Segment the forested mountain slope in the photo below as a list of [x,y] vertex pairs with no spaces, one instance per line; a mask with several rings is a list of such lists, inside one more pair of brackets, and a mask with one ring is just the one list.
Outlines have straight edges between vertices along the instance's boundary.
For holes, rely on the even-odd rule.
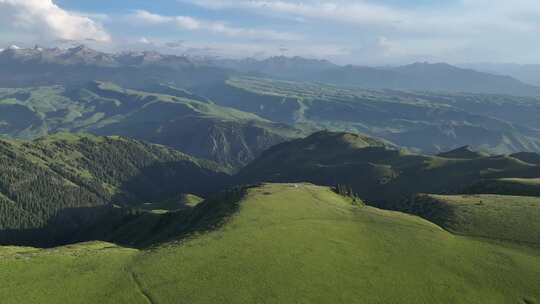
[[204,196],[221,189],[227,181],[225,169],[214,163],[197,159],[167,148],[120,137],[96,137],[89,135],[78,135],[62,134],[29,142],[25,141],[0,141],[0,236],[2,241],[17,239],[22,242],[26,239],[30,241],[36,239],[35,230],[45,244],[68,234],[71,229],[75,229],[95,220],[100,212],[113,211],[115,205],[119,207],[171,199],[181,193],[191,193]]

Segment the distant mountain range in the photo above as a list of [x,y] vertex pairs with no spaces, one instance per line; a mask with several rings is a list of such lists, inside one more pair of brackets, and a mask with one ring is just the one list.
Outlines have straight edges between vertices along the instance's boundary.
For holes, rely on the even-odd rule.
[[497,75],[458,67],[443,63],[417,63],[396,67],[384,67],[340,66],[325,60],[308,59],[300,57],[272,57],[264,60],[248,59],[236,60],[200,58],[161,54],[157,52],[126,52],[115,54],[100,52],[84,46],[79,46],[68,49],[34,47],[30,49],[12,46],[0,51],[0,64],[3,68],[0,72],[0,86],[6,87],[36,85],[66,84],[81,83],[94,80],[111,81],[127,87],[143,89],[148,85],[165,83],[183,87],[190,87],[206,83],[219,82],[231,76],[240,74],[301,81],[320,82],[337,85],[376,89],[388,89],[422,91],[439,91],[502,94],[525,96],[540,96],[540,88],[523,82],[509,76]]
[[277,56],[262,60],[258,60],[251,58],[236,60],[229,60],[225,59],[217,60],[208,60],[208,64],[230,69],[252,75],[264,75],[288,79],[299,79],[308,80],[312,78],[314,74],[322,73],[328,70],[339,68],[339,66],[326,60],[309,59],[301,57],[293,57]]
[[[422,91],[440,91],[503,94],[525,96],[540,96],[540,88],[523,82],[514,78],[502,75],[498,72],[492,73],[481,72],[468,68],[462,68],[443,63],[433,63],[421,62],[395,67],[378,67],[356,66],[352,65],[340,66],[325,60],[308,59],[300,57],[288,57],[280,56],[261,60],[248,59],[240,60],[219,60],[211,62],[211,64],[258,76],[267,75],[275,78],[302,81],[309,81],[374,89],[388,89]],[[540,80],[540,70],[536,74]]]
[[26,49],[13,46],[0,51],[0,64],[3,68],[0,72],[0,87],[20,87],[44,85],[66,85],[83,84],[95,80],[110,81],[132,88],[139,88],[149,85],[165,83],[180,86],[190,86],[202,83],[222,81],[228,77],[230,72],[221,68],[203,65],[181,56],[165,55],[154,52],[130,52],[111,54],[97,51],[84,46],[80,46],[68,49],[50,48],[38,48]]
[[540,124],[538,120],[540,113],[540,104],[538,98],[497,95],[454,93],[412,92],[339,88],[331,85],[276,80],[250,77],[252,78],[232,78],[225,83],[195,89],[197,94],[206,96],[216,104],[256,114],[266,119],[291,125],[309,131],[324,129],[338,131],[352,131],[382,138],[401,146],[426,153],[438,153],[470,144],[474,149],[490,151],[496,153],[507,153],[523,151],[540,151]]
[[[59,132],[87,132],[99,135],[120,135],[165,145],[196,157],[212,160],[234,171],[248,164],[271,146],[321,130],[356,132],[377,137],[415,152],[435,154],[468,145],[475,149],[493,153],[540,152],[540,103],[537,97],[519,97],[502,94],[535,95],[536,88],[511,78],[478,72],[445,64],[416,63],[408,66],[375,68],[369,67],[339,66],[327,61],[302,58],[274,57],[263,60],[226,60],[165,55],[154,52],[132,52],[108,54],[80,46],[69,49],[54,49],[9,47],[0,52],[0,117],[0,137],[31,139]],[[498,95],[480,93],[455,93],[459,91],[502,93]]]
[[469,69],[464,69],[443,63],[415,63],[413,64],[391,68],[374,68],[349,66],[336,68],[332,70],[328,70],[320,75],[315,76],[314,80],[327,83],[357,86],[362,88],[408,90],[417,91],[435,91],[504,94],[522,96],[540,96],[540,88],[526,84],[508,76],[502,76],[479,72]]
[[242,77],[215,84],[202,84],[189,90],[163,85],[149,85],[147,91],[127,89],[109,82],[94,81],[81,85],[54,86],[0,89],[0,137],[31,139],[58,132],[87,132],[99,135],[120,135],[165,145],[197,157],[213,160],[235,171],[248,164],[267,148],[285,141],[307,135],[318,130],[351,131],[378,137],[413,151],[428,153],[437,153],[468,145],[474,149],[496,153],[510,153],[524,151],[540,152],[540,104],[536,98],[478,94],[419,93],[337,88],[331,85]]
[[100,135],[118,135],[127,136],[169,146],[195,156],[216,161],[230,168],[236,168],[246,164],[272,145],[299,136],[300,132],[289,126],[264,119],[253,114],[194,99],[198,97],[187,92],[166,87],[162,88],[175,96],[124,89],[114,84],[101,82],[92,82],[82,86],[62,87],[58,86],[18,89],[0,89],[0,136],[30,139],[58,132],[88,132]]
[[123,67],[130,66],[134,67],[145,66],[163,66],[180,68],[192,66],[194,64],[188,58],[180,56],[165,55],[155,52],[126,52],[115,54],[111,54],[98,51],[82,45],[67,49],[53,48],[42,48],[38,47],[30,48],[22,48],[15,46],[11,46],[0,51],[0,64],[19,64],[23,63],[36,64],[81,65],[103,67]]
[[275,78],[305,81],[319,82],[338,85],[375,89],[388,89],[422,91],[440,91],[501,94],[524,96],[540,96],[540,88],[527,84],[508,76],[504,76],[481,72],[470,69],[461,68],[443,63],[433,63],[421,62],[395,67],[372,67],[348,65],[343,67],[324,60],[313,60],[297,57],[292,58],[282,57],[273,57],[268,59],[259,61],[253,60],[240,60],[235,62],[227,61],[221,62],[220,66],[229,68],[255,75],[267,75]]
[[540,64],[525,64],[503,63],[471,63],[469,64],[462,64],[458,66],[462,67],[472,69],[483,72],[488,73],[500,75],[507,75],[526,83],[537,86],[540,86]]

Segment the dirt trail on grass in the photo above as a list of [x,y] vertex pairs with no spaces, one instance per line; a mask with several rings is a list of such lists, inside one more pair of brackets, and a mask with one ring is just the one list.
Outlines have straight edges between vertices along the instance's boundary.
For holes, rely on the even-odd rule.
[[144,288],[141,283],[138,277],[133,271],[129,271],[129,272],[131,279],[134,283],[135,286],[136,284],[137,289],[140,293],[142,297],[144,297],[147,303],[150,304],[157,304],[157,303],[152,297]]

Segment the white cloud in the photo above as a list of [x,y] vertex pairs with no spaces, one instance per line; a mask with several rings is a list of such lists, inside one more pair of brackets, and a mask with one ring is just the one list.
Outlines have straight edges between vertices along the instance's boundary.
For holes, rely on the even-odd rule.
[[475,16],[490,17],[477,20],[478,24],[485,22],[491,23],[495,18],[504,17],[502,22],[512,21],[518,23],[523,23],[522,17],[526,15],[537,17],[540,15],[540,7],[537,0],[461,0],[449,2],[445,5],[429,6],[418,6],[413,9],[402,8],[391,5],[376,4],[375,1],[364,1],[330,0],[326,1],[314,0],[301,1],[289,0],[178,0],[182,2],[187,2],[211,9],[243,9],[255,11],[259,13],[267,14],[271,12],[294,15],[307,18],[316,18],[336,21],[342,23],[397,25],[406,22],[414,22],[421,25],[425,19],[417,19],[417,17],[428,17],[428,19],[435,19],[443,16],[456,18],[456,20],[471,19]]
[[179,28],[187,30],[201,30],[224,35],[229,37],[250,38],[254,38],[264,40],[282,40],[284,41],[297,40],[301,39],[301,36],[292,33],[280,32],[274,30],[262,29],[255,29],[231,26],[224,22],[218,21],[210,21],[197,19],[189,16],[165,16],[156,14],[142,10],[136,10],[130,17],[132,20],[151,25],[173,25]]
[[401,32],[432,32],[447,33],[464,32],[467,28],[472,31],[499,28],[510,30],[538,30],[540,7],[537,0],[461,0],[441,6],[419,6],[412,9],[402,8],[390,5],[377,4],[372,1],[357,1],[335,0],[322,1],[316,0],[299,1],[291,0],[179,0],[183,2],[187,2],[211,9],[240,9],[252,11],[261,14],[273,14],[277,16],[283,16],[291,15],[302,20],[309,19],[319,19],[343,24],[366,25],[392,28]]
[[174,22],[180,27],[191,30],[197,30],[202,28],[203,26],[200,21],[197,20],[191,17],[185,16],[178,16],[174,18]]
[[[280,48],[294,50],[286,54],[308,55],[311,49],[314,56],[327,55],[342,63],[375,64],[389,62],[408,62],[412,60],[433,60],[454,62],[473,61],[512,61],[524,63],[540,61],[540,43],[537,38],[540,33],[540,6],[537,0],[449,0],[435,4],[424,1],[420,4],[395,5],[396,1],[359,0],[176,0],[182,2],[198,5],[206,9],[219,10],[219,15],[238,18],[230,23],[218,20],[194,18],[180,13],[156,14],[143,10],[135,11],[128,16],[133,25],[143,25],[139,33],[115,38],[136,42],[142,48],[149,48],[163,39],[170,41],[179,38],[176,29],[195,32],[199,35],[182,35],[183,40],[191,36],[201,43],[221,43],[228,53],[248,54],[252,53],[281,54]],[[111,37],[100,23],[119,30],[126,27],[127,17],[70,11],[61,8],[52,0],[0,0],[0,37],[3,43],[47,43],[52,40],[71,41],[75,40],[110,41]],[[245,18],[241,15],[259,16],[264,25],[255,18]],[[102,47],[113,47],[114,43],[105,43]],[[119,41],[115,47],[127,47]]]
[[[348,48],[362,51],[355,58],[390,58],[394,60],[425,57],[451,61],[492,60],[510,60],[521,61],[536,57],[538,62],[540,46],[537,38],[540,33],[540,6],[537,0],[456,0],[431,4],[422,4],[411,2],[406,5],[397,5],[374,0],[188,0],[177,0],[181,2],[187,2],[209,9],[231,11],[241,10],[247,13],[260,15],[285,21],[299,19],[312,26],[311,34],[312,42],[334,42]],[[329,31],[338,34],[333,37],[319,35]],[[388,37],[381,40],[377,37]]]
[[139,38],[138,42],[144,44],[152,44],[152,41],[151,41],[145,37],[140,37],[142,38]]
[[175,18],[163,16],[156,14],[154,14],[144,10],[138,10],[133,13],[132,17],[131,15],[132,19],[141,21],[150,24],[162,24],[170,22]]
[[271,0],[189,0],[187,1],[208,8],[214,9],[235,8],[253,10],[265,14],[269,13],[290,14],[304,18],[313,18],[360,24],[371,24],[390,25],[399,23],[405,17],[403,12],[385,6],[359,1],[293,1]]
[[90,40],[103,42],[110,41],[111,37],[102,26],[89,17],[81,14],[67,11],[58,6],[50,0],[0,0],[0,25],[7,31],[29,33],[33,36],[35,40],[51,39],[72,40]]

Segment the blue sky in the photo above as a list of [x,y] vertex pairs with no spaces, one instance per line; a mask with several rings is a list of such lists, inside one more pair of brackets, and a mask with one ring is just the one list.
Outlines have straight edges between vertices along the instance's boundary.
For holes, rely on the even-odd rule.
[[339,63],[368,64],[394,64],[423,61],[459,63],[476,62],[503,62],[540,63],[540,7],[537,0],[380,0],[191,0],[131,0],[127,1],[95,0],[0,0],[0,45],[17,44],[28,46],[35,44],[50,45],[66,45],[84,43],[106,51],[139,50],[157,50],[167,53],[228,57],[266,57],[276,55],[300,56],[329,59]]

